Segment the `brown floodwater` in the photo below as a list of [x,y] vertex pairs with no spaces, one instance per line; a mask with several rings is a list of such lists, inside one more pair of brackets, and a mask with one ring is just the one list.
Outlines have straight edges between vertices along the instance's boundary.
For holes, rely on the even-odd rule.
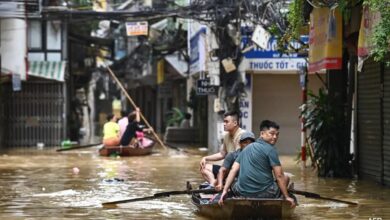
[[[97,152],[97,147],[77,150],[57,152],[53,149],[24,149],[1,151],[0,156],[0,219],[175,219],[206,219],[198,214],[188,195],[180,195],[152,200],[123,204],[111,209],[103,208],[101,204],[103,202],[148,196],[158,192],[177,190],[185,190],[187,180],[194,185],[203,182],[198,170],[199,161],[204,153],[195,148],[187,148],[187,152],[181,152],[157,148],[152,155],[140,157],[100,157]],[[280,156],[285,171],[295,175],[291,178],[295,183],[295,188],[300,190],[318,193],[322,196],[357,202],[359,206],[350,206],[340,203],[314,199],[298,196],[299,204],[291,219],[390,219],[390,187],[384,187],[368,181],[344,179],[332,179],[318,178],[310,168],[302,169],[294,160],[294,156]]]

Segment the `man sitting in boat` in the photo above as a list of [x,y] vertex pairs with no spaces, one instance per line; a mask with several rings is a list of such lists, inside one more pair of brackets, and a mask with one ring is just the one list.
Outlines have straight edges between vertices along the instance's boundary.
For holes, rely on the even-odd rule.
[[233,152],[228,153],[225,158],[221,167],[219,170],[217,178],[217,183],[215,187],[216,191],[221,191],[223,188],[223,183],[234,163],[240,153],[246,146],[255,141],[255,136],[252,132],[248,131],[246,131],[241,134],[241,136],[239,140],[240,148]]
[[119,145],[120,141],[119,134],[119,126],[117,123],[117,117],[113,114],[108,114],[107,117],[107,121],[109,121],[105,123],[103,127],[103,144],[106,146],[115,146]]
[[[237,181],[232,187],[232,192],[234,196],[250,197],[255,198],[277,198],[283,195],[286,200],[290,203],[293,208],[296,205],[294,199],[289,196],[287,189],[289,178],[285,176],[276,150],[273,145],[277,142],[279,134],[279,125],[273,121],[265,120],[260,123],[260,138],[253,143],[249,145],[240,153],[233,166],[228,176],[220,199],[218,204],[223,205],[223,201],[239,170],[240,172]],[[274,175],[276,179],[276,183],[274,180]]]
[[128,124],[125,131],[120,140],[120,144],[123,146],[130,146],[128,145],[135,147],[141,147],[138,140],[137,139],[136,132],[150,132],[152,128],[142,128],[139,123],[140,121],[140,109],[136,107],[136,110],[132,112],[128,115]]
[[224,115],[223,125],[224,123],[224,129],[227,133],[223,136],[223,142],[220,149],[220,152],[210,155],[203,157],[200,163],[200,169],[201,173],[205,180],[209,183],[211,187],[215,187],[217,181],[216,180],[217,175],[221,166],[213,164],[206,163],[212,161],[218,161],[223,159],[226,157],[227,153],[232,152],[240,148],[239,141],[241,135],[244,131],[239,126],[239,116],[237,112],[227,112]]

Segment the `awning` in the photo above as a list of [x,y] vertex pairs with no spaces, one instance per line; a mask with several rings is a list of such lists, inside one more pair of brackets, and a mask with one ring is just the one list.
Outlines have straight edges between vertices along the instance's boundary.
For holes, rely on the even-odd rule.
[[28,71],[28,75],[38,77],[54,80],[64,82],[64,78],[66,65],[66,61],[29,61]]
[[[165,60],[172,66],[174,70],[177,74],[177,77],[172,77],[175,78],[184,78],[188,76],[188,63],[183,60],[184,59],[179,59],[179,55],[176,53],[168,55],[165,56]],[[165,73],[168,74],[170,73]]]

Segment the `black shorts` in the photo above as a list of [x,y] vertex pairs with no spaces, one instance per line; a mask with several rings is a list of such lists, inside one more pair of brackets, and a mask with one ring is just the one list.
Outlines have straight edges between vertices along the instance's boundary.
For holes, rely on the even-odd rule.
[[216,179],[219,171],[219,170],[221,167],[222,166],[218,165],[213,164],[212,167],[212,171],[214,175],[214,176]]

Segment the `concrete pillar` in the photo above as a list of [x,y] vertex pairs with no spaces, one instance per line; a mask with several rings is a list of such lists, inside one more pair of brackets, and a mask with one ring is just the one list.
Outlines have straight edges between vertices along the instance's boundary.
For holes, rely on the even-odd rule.
[[219,151],[222,143],[222,139],[224,134],[223,125],[223,115],[219,114],[214,111],[214,104],[216,97],[215,95],[209,95],[208,98],[208,148],[209,154],[215,153]]

